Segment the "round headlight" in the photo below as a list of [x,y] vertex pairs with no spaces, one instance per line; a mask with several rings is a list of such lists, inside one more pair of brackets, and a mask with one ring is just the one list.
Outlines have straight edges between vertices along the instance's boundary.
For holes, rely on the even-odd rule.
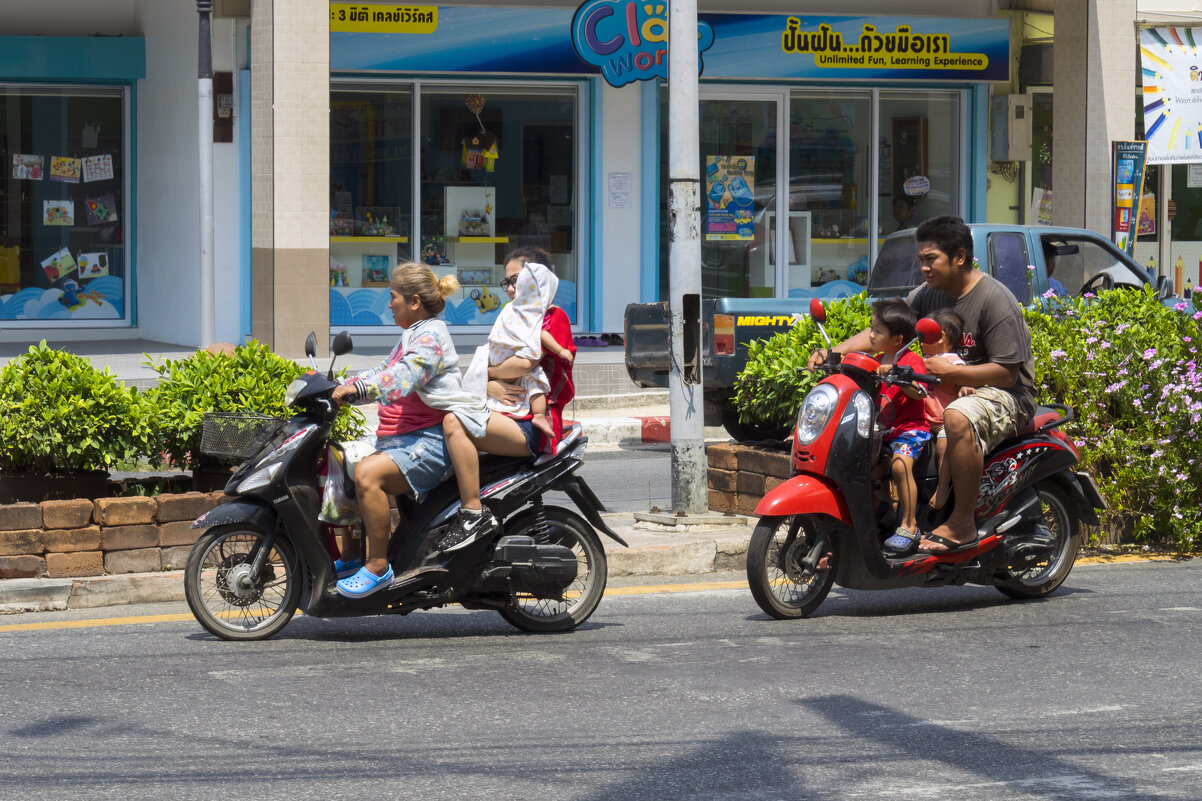
[[287,388],[285,392],[285,402],[287,406],[292,406],[297,396],[306,386],[306,382],[299,378],[293,381]]
[[838,397],[836,390],[828,384],[819,384],[806,396],[798,415],[796,434],[797,444],[804,446],[812,444],[822,433],[834,412]]

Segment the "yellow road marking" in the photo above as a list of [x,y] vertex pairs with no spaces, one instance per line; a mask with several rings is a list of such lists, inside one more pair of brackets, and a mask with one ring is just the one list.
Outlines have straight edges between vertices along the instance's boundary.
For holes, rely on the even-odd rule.
[[[0,633],[9,632],[55,630],[170,622],[188,622],[194,619],[190,613],[103,618],[73,621],[61,621],[0,625]],[[747,581],[715,581],[677,584],[643,585],[607,588],[604,596],[625,596],[659,594],[711,590],[748,589]],[[1179,558],[1174,556],[1106,555],[1079,558],[1075,564],[1106,564],[1151,561],[1175,561]]]

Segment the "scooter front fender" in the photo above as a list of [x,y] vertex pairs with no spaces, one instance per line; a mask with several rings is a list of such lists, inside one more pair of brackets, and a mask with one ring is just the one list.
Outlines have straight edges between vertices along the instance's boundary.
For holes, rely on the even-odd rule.
[[261,500],[239,499],[224,503],[203,514],[193,522],[191,528],[205,528],[223,524],[249,522],[268,532],[274,529],[278,515],[274,509]]
[[802,474],[789,479],[763,496],[754,511],[756,516],[785,516],[797,514],[824,514],[829,515],[848,525],[852,525],[852,520],[843,497],[833,484],[817,476]]

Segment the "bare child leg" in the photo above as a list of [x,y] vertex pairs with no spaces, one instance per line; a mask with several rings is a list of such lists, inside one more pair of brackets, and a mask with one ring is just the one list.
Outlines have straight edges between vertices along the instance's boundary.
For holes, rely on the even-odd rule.
[[532,416],[532,425],[546,436],[548,442],[553,442],[554,438],[554,430],[546,416],[546,399],[545,394],[531,394],[529,399]]
[[950,469],[944,457],[947,445],[947,439],[939,436],[935,441],[935,453],[937,465],[938,479],[937,490],[930,500],[929,504],[932,509],[941,509],[946,503],[950,494],[951,484]]
[[913,473],[914,459],[900,454],[894,454],[891,464],[893,481],[896,487],[898,496],[898,514],[900,526],[906,530],[913,537],[917,536],[916,508],[917,502],[917,488]]
[[449,457],[456,476],[462,507],[468,510],[481,511],[479,481],[479,456],[475,445],[471,440],[458,417],[453,413],[447,413],[443,419],[443,430]]

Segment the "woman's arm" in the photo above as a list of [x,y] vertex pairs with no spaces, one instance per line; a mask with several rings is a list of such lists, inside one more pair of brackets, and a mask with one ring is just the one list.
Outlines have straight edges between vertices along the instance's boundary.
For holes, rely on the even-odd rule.
[[434,332],[426,331],[419,334],[407,343],[407,349],[401,357],[385,368],[361,374],[353,383],[362,401],[395,402],[415,391],[444,370],[444,355],[447,351],[447,344]]
[[541,333],[541,340],[544,351],[550,353],[556,357],[569,363],[574,362],[574,354],[569,350],[561,345],[553,334],[548,329],[543,329]]

